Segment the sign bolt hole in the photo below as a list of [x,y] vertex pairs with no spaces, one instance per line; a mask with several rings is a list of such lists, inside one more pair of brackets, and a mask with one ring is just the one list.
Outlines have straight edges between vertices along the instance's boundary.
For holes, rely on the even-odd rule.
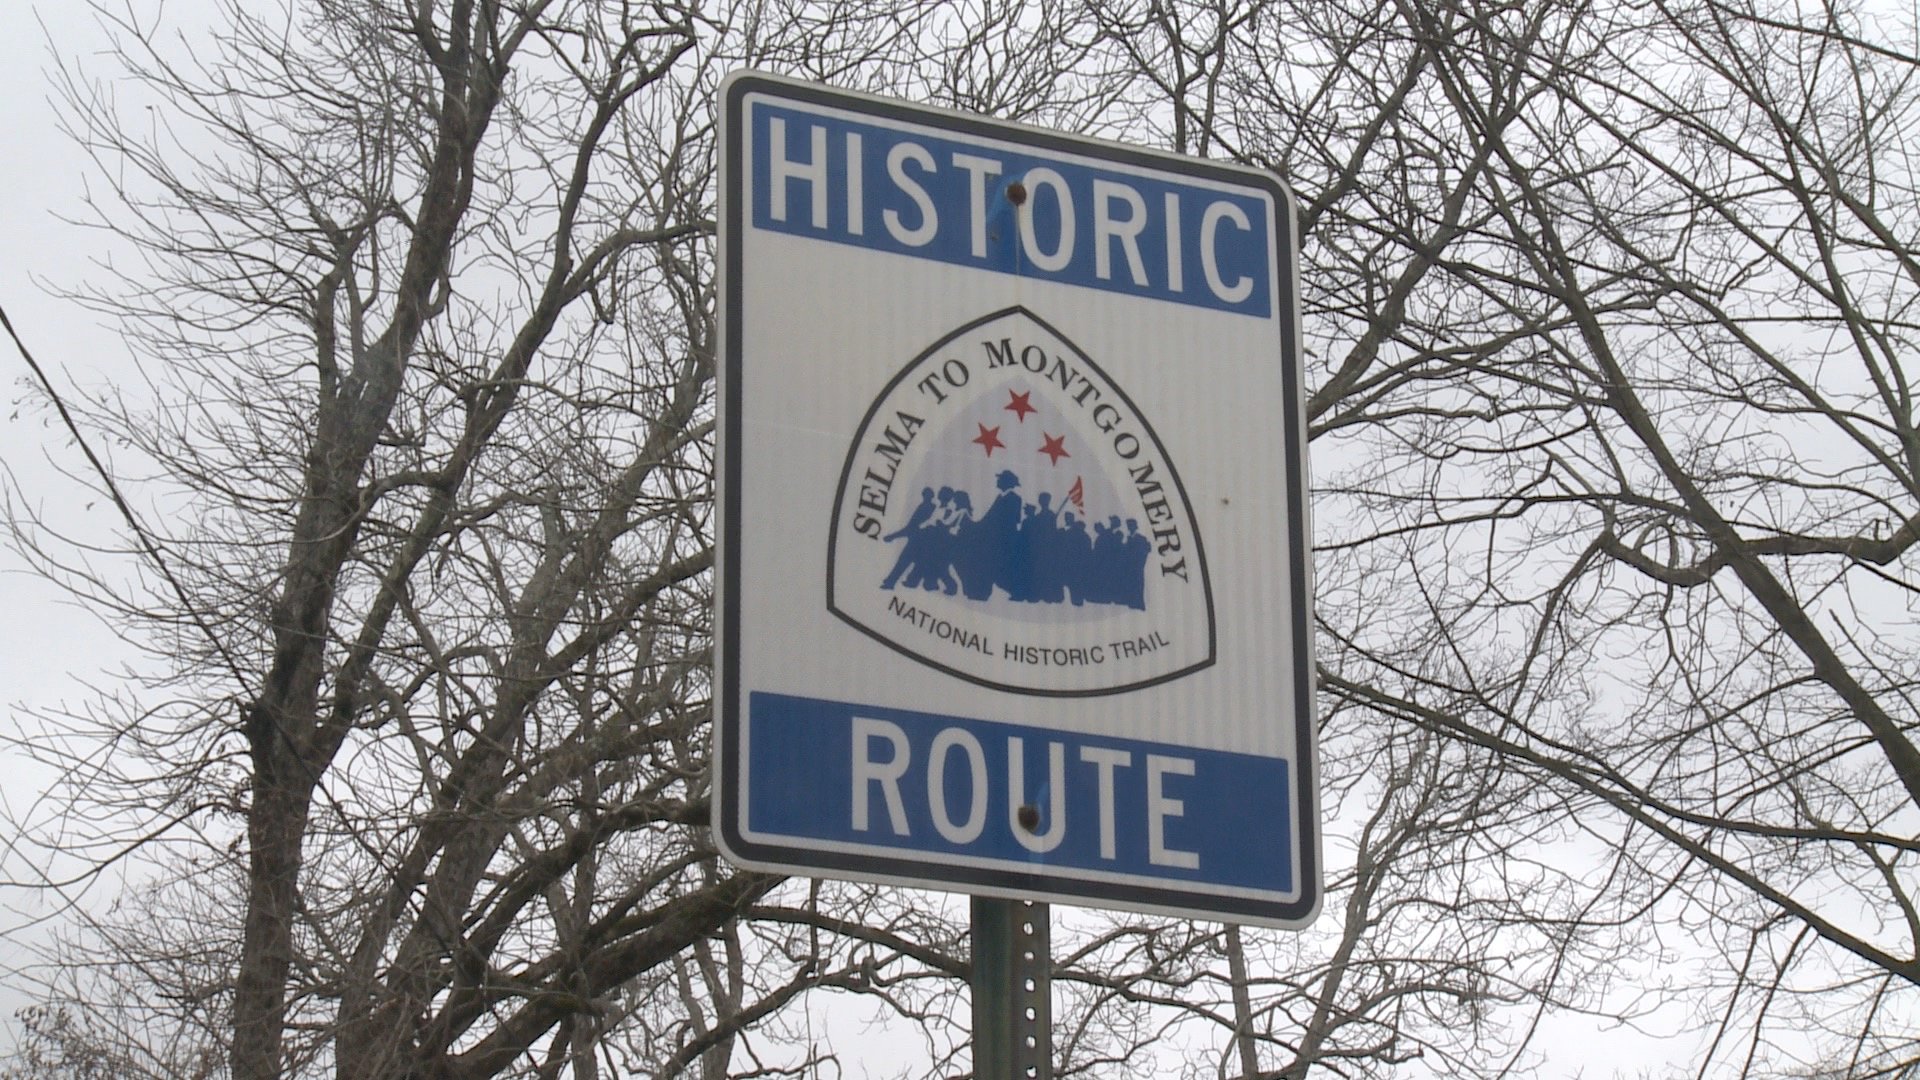
[[1036,806],[1028,804],[1020,807],[1017,813],[1017,821],[1022,828],[1031,833],[1037,832],[1039,824],[1039,812]]
[[1023,183],[1017,181],[1008,185],[1005,193],[1009,202],[1016,206],[1022,205],[1026,201],[1027,191]]

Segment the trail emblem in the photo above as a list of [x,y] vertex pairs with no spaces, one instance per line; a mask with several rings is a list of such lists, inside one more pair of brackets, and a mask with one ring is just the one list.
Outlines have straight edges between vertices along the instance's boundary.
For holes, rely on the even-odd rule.
[[972,682],[1032,695],[1113,694],[1177,678],[1214,662],[1213,607],[1202,542],[1172,459],[1139,409],[1101,367],[1057,331],[1021,307],[977,319],[942,338],[908,363],[879,393],[851,443],[836,497],[828,553],[828,605],[837,616],[907,656]]

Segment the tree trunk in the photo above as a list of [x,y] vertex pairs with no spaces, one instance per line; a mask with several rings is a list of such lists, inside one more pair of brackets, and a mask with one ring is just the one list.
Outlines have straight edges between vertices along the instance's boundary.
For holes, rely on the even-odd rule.
[[285,1027],[287,975],[293,958],[293,923],[302,858],[302,842],[310,808],[311,786],[296,779],[287,779],[275,764],[288,762],[290,755],[263,744],[271,730],[256,733],[252,804],[248,813],[249,888],[242,949],[234,997],[234,1036],[230,1059],[233,1080],[276,1080],[283,1075],[282,1044]]

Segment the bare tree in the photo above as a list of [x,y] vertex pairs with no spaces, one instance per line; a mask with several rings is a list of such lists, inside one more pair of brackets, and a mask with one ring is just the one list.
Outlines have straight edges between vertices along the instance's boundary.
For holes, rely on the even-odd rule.
[[[808,1029],[805,1001],[859,995],[918,1039],[926,1076],[963,1069],[965,941],[957,910],[873,886],[775,881],[718,864],[705,838],[711,473],[711,97],[721,73],[745,65],[1272,167],[1301,194],[1329,859],[1327,912],[1312,931],[1287,935],[1132,916],[1074,915],[1055,934],[1060,1074],[1509,1075],[1538,1062],[1537,1023],[1558,1013],[1705,1015],[1700,1073],[1869,1075],[1913,1070],[1920,940],[1913,644],[1920,454],[1909,376],[1920,281],[1912,18],[1721,0],[1688,3],[1122,2],[615,4],[315,0],[270,19],[234,4],[218,49],[184,61],[156,28],[122,15],[119,62],[164,104],[165,127],[135,122],[77,70],[67,77],[71,117],[113,185],[101,215],[146,261],[96,301],[145,349],[157,407],[113,396],[68,401],[80,435],[117,450],[91,482],[127,493],[129,587],[15,509],[16,537],[165,665],[81,715],[44,717],[34,748],[69,771],[38,822],[100,872],[136,851],[145,876],[119,911],[78,907],[28,1067],[256,1076],[751,1075],[830,1069],[840,1051]],[[1670,985],[1641,986],[1649,951],[1691,966]]]
[[1916,451],[1910,383],[1917,207],[1909,150],[1915,79],[1914,26],[1858,11],[1717,3],[1313,6],[1246,35],[1250,60],[1234,64],[1221,144],[1293,175],[1303,192],[1309,250],[1309,326],[1324,367],[1311,409],[1320,482],[1322,674],[1332,716],[1352,708],[1495,755],[1536,792],[1502,822],[1536,824],[1479,841],[1504,860],[1568,857],[1511,839],[1563,833],[1587,851],[1568,930],[1704,949],[1683,1007],[1716,1016],[1700,1069],[1769,1075],[1820,1044],[1858,1069],[1908,1068],[1920,970],[1913,827],[1919,810],[1911,687]]
[[[671,1040],[650,1050],[723,1068],[742,1028],[796,991],[841,977],[828,944],[777,980],[744,977],[739,918],[779,882],[719,866],[706,840],[707,580],[711,557],[711,92],[720,74],[762,51],[830,56],[863,27],[838,26],[839,46],[773,20],[738,33],[767,12],[461,0],[445,6],[320,2],[271,15],[234,5],[212,51],[188,60],[134,13],[112,14],[124,71],[165,104],[168,129],[137,125],[79,71],[64,80],[74,129],[116,184],[101,218],[146,259],[139,277],[94,297],[147,352],[160,409],[112,399],[73,403],[78,432],[141,463],[81,479],[129,487],[129,537],[151,578],[123,591],[79,573],[65,578],[169,662],[161,699],[132,691],[50,726],[105,753],[108,767],[68,771],[61,818],[104,821],[101,841],[150,850],[154,836],[209,842],[167,863],[174,906],[216,873],[235,889],[194,909],[225,963],[205,993],[225,1022],[205,1032],[233,1077],[592,1074],[607,1028],[649,1017]],[[157,985],[171,977],[157,941],[110,960]],[[69,767],[97,752],[68,742],[37,739],[40,754]],[[678,980],[678,1003],[632,996],[650,972]],[[92,924],[89,948],[134,940],[111,915]],[[21,537],[61,573],[52,539],[20,521]]]

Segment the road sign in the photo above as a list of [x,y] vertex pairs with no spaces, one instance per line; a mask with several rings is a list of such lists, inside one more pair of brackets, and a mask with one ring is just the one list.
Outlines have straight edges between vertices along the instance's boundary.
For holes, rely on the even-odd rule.
[[1312,710],[1308,515],[1292,196],[1272,175],[743,72],[723,85],[715,833],[727,856],[748,867],[1288,926],[1310,921],[1321,897]]

